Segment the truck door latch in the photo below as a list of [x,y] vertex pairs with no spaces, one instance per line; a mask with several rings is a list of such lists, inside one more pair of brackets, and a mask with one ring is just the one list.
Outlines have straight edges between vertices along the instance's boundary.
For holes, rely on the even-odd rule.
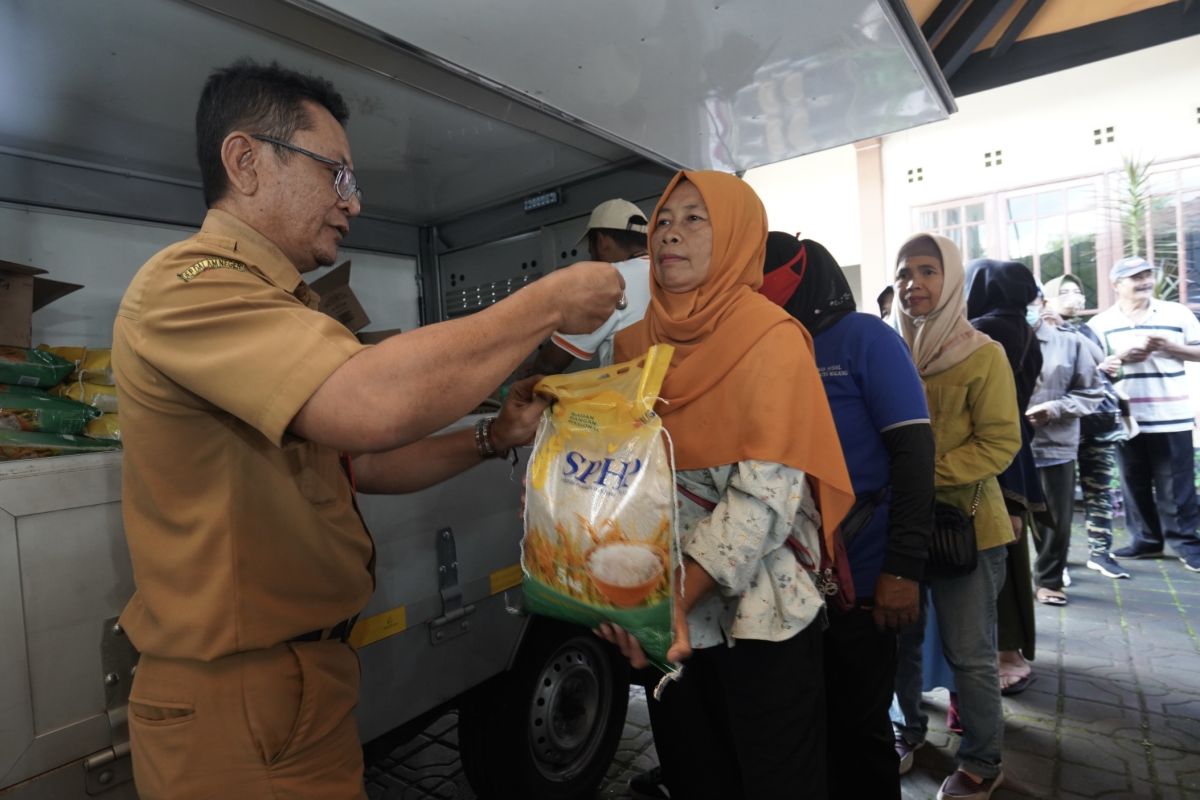
[[84,760],[86,793],[91,796],[98,795],[114,787],[132,780],[132,770],[128,724],[128,702],[133,678],[136,671],[139,654],[127,637],[117,617],[105,620],[101,640],[102,679],[105,689],[106,711],[111,731],[111,747],[90,756]]
[[439,590],[442,602],[442,615],[429,622],[431,645],[437,645],[467,633],[470,629],[471,624],[467,617],[475,611],[474,604],[463,605],[462,588],[458,579],[458,564],[455,539],[451,528],[447,527],[438,531],[436,535],[436,548]]

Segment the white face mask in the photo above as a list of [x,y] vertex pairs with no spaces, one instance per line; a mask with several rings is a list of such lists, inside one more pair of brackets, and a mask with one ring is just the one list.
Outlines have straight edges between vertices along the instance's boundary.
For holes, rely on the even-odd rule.
[[1036,325],[1039,322],[1041,314],[1041,307],[1038,305],[1027,306],[1026,316],[1026,320],[1030,326]]

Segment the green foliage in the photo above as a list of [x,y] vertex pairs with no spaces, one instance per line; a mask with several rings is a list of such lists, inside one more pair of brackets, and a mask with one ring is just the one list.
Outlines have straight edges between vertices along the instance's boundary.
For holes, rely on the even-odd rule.
[[1159,270],[1154,294],[1161,299],[1179,301],[1179,259],[1174,196],[1156,196],[1152,171],[1153,161],[1124,156],[1113,202],[1108,207],[1111,217],[1120,225],[1123,255],[1149,257],[1152,251],[1154,264]]

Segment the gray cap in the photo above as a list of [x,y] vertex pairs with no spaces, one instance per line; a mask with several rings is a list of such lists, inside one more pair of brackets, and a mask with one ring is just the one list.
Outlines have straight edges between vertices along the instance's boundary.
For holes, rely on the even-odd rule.
[[1129,277],[1148,270],[1154,270],[1155,266],[1144,258],[1136,256],[1124,258],[1116,262],[1110,270],[1110,281],[1114,284],[1121,279]]

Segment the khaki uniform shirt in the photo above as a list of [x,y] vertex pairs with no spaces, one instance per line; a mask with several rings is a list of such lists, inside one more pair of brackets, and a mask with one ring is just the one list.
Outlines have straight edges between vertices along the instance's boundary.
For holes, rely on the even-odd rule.
[[373,544],[353,505],[352,490],[334,449],[292,437],[286,427],[317,388],[363,346],[339,322],[316,310],[317,298],[279,249],[233,215],[211,209],[199,233],[158,253],[139,270],[123,298],[114,327],[113,358],[123,429],[123,514],[137,590],[120,618],[138,650],[158,656],[209,660],[237,652],[269,647],[311,630],[330,627],[362,610],[371,595]]

